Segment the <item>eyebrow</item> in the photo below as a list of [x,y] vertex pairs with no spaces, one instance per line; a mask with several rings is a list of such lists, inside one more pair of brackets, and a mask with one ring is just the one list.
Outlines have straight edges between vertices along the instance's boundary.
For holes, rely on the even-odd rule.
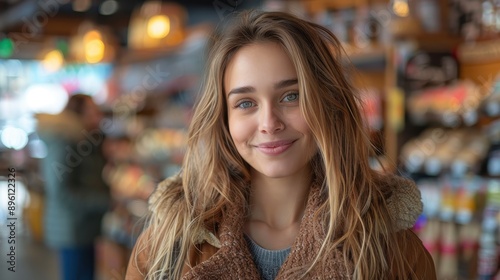
[[[276,90],[288,87],[293,85],[298,84],[298,79],[286,79],[288,80],[283,80],[279,82],[274,85],[274,89]],[[255,92],[255,88],[251,86],[242,86],[244,87],[240,87],[232,89],[228,94],[228,96],[232,94],[241,94]]]

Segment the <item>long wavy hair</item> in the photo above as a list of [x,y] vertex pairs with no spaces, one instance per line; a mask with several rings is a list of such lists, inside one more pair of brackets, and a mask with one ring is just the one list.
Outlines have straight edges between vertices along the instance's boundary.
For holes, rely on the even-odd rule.
[[335,248],[342,247],[345,265],[351,265],[354,279],[407,279],[411,272],[394,237],[393,225],[386,204],[387,191],[382,183],[385,176],[370,169],[368,158],[373,150],[359,107],[360,101],[346,74],[346,56],[338,39],[327,29],[319,25],[305,21],[287,13],[271,12],[245,11],[233,17],[230,22],[217,29],[209,38],[206,71],[202,93],[197,103],[189,129],[187,148],[180,177],[153,203],[148,225],[150,233],[144,243],[148,251],[148,266],[147,279],[158,279],[167,275],[172,279],[179,279],[189,250],[193,245],[201,228],[214,230],[229,205],[238,201],[247,201],[250,178],[249,167],[238,153],[232,140],[228,128],[227,109],[223,79],[227,65],[239,49],[250,44],[265,42],[274,42],[280,44],[295,66],[300,94],[300,109],[311,130],[318,147],[318,152],[311,161],[314,179],[321,186],[325,199],[314,218],[325,227],[326,236],[319,253],[313,262],[297,268],[293,275],[307,278],[307,272],[324,261]]

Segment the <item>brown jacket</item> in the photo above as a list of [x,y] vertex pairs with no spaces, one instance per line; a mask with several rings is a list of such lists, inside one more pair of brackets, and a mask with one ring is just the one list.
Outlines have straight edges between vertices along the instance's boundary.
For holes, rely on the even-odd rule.
[[[218,237],[208,231],[200,232],[200,242],[194,247],[189,250],[188,257],[183,270],[183,279],[261,279],[254,263],[243,236],[243,205],[237,209],[231,209],[223,219],[219,229]],[[404,250],[404,254],[418,279],[436,279],[436,273],[432,259],[420,240],[409,228],[412,226],[422,209],[419,192],[415,185],[409,181],[398,177],[393,177],[389,183],[394,189],[391,196],[388,200],[390,213],[396,225],[397,241]],[[320,226],[313,223],[312,217],[322,200],[318,187],[312,187],[306,208],[297,237],[286,260],[275,279],[295,279],[291,274],[291,269],[312,261],[320,249],[323,234]],[[353,270],[351,266],[345,268],[343,254],[339,248],[330,253],[330,257],[326,263],[319,265],[308,274],[307,279],[351,279]],[[144,279],[147,265],[147,252],[142,252],[137,256],[137,263],[134,258],[136,254],[135,249],[132,254],[126,276],[126,280]],[[148,230],[138,239],[138,244],[147,240]],[[151,202],[163,191],[161,185],[157,192],[152,197]]]

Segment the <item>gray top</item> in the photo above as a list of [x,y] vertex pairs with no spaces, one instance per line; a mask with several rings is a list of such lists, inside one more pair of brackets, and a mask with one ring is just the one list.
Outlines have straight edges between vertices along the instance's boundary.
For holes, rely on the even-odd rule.
[[274,280],[276,277],[282,265],[288,256],[290,252],[290,248],[279,250],[268,250],[263,248],[257,244],[250,238],[246,234],[245,237],[246,240],[254,261],[258,269],[263,280]]

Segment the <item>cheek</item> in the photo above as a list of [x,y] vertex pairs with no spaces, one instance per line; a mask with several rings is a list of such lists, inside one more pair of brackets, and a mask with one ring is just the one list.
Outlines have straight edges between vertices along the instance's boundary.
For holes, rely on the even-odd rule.
[[231,115],[229,115],[228,123],[230,135],[234,142],[237,147],[241,142],[245,142],[249,136],[249,132],[250,130],[248,124],[241,119],[242,118],[231,117]]
[[297,119],[295,128],[302,134],[306,137],[306,142],[311,151],[317,151],[318,148],[311,130],[309,126],[303,118],[299,118],[301,119]]
[[312,138],[311,130],[305,119],[300,114],[296,114],[292,117],[294,118],[291,118],[289,123],[293,124],[294,128],[301,133],[307,136],[311,136]]
[[296,117],[295,123],[297,128],[304,132],[310,132],[310,128],[309,126],[303,117],[298,117],[297,119]]

